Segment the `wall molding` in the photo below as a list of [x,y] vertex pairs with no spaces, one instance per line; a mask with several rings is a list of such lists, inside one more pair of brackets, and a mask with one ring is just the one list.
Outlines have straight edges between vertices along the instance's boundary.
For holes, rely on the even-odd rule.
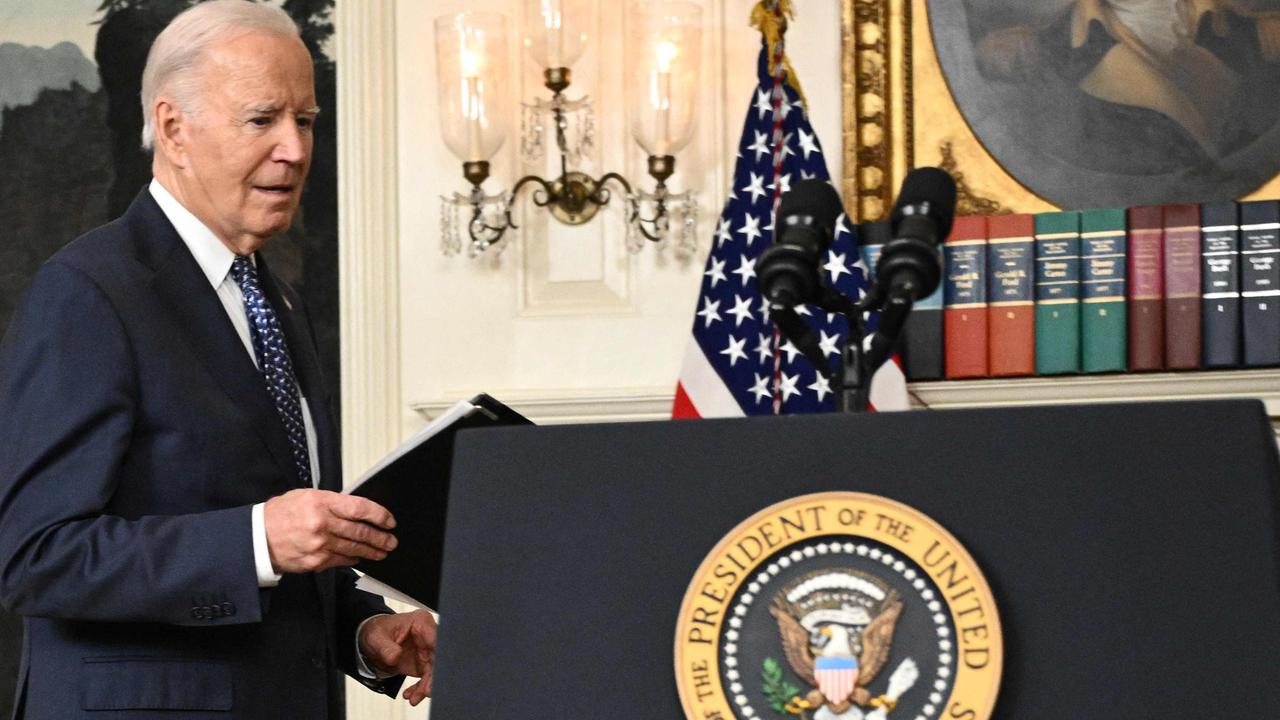
[[[399,287],[398,176],[397,169],[395,0],[365,0],[336,2],[334,43],[337,74],[337,117],[339,168],[339,271],[343,463],[344,476],[348,482],[398,444],[401,438],[399,335]],[[347,681],[348,717],[355,720],[425,717],[426,709],[410,710],[406,702],[374,694],[351,680]]]
[[343,441],[345,477],[354,478],[355,470],[372,464],[400,441],[398,186],[397,168],[395,0],[365,0],[335,4],[339,150],[339,285],[340,289]]
[[[665,420],[670,418],[674,389],[669,387],[643,387],[638,388],[548,389],[516,389],[494,390],[492,395],[538,424],[558,424]],[[426,421],[430,421],[459,400],[470,397],[472,393],[459,391],[449,393],[442,397],[410,403],[410,408]]]
[[[909,383],[915,409],[987,408],[1044,405],[1231,399],[1261,399],[1269,416],[1280,429],[1280,369],[1243,370],[1089,376],[1043,377]],[[563,389],[497,389],[490,393],[539,424],[646,421],[669,419],[674,388],[660,387],[633,387],[627,388]],[[409,403],[409,408],[427,422],[458,401],[471,396],[465,391],[452,391],[441,397]]]

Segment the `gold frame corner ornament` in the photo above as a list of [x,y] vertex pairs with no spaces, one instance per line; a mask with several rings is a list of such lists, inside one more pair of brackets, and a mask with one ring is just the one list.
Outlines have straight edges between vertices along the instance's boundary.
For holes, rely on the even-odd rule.
[[957,214],[1006,214],[1013,211],[1036,212],[1058,209],[1020,184],[1002,168],[969,127],[952,97],[933,48],[927,0],[842,0],[842,127],[843,173],[841,188],[852,218],[859,223],[887,219],[895,193],[908,172],[919,164],[943,167],[957,179]]

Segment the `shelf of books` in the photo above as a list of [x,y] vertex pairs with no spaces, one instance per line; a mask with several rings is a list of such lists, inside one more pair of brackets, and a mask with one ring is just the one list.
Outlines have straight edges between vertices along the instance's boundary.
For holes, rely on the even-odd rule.
[[[1008,405],[1255,397],[1264,400],[1272,417],[1280,422],[1280,200],[1262,200],[984,216],[958,217],[943,247],[944,281],[934,295],[918,303],[905,330],[901,356],[916,404],[936,408]],[[879,249],[868,243],[865,260],[873,266]]]

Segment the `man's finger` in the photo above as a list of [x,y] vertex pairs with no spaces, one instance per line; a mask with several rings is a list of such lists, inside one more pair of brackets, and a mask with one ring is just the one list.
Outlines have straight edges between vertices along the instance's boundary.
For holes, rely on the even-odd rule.
[[378,548],[348,540],[331,537],[326,547],[332,555],[352,558],[354,565],[359,559],[380,560],[386,558],[386,552]]
[[403,697],[409,701],[411,706],[415,706],[429,696],[428,687],[426,680],[420,680],[409,687],[403,692]]
[[392,636],[395,643],[399,646],[403,646],[408,638],[411,631],[411,624],[404,621],[403,616],[397,615],[396,622]]
[[437,628],[435,623],[429,614],[424,611],[419,614],[416,614],[411,625],[414,637],[420,647],[433,650],[436,644]]
[[396,525],[395,519],[387,509],[378,504],[366,499],[350,495],[334,493],[328,502],[330,512],[340,518],[365,522],[388,530],[393,529]]
[[398,544],[398,540],[391,534],[378,529],[374,526],[364,522],[341,519],[336,517],[328,523],[328,530],[331,535],[380,549],[388,552],[394,549]]

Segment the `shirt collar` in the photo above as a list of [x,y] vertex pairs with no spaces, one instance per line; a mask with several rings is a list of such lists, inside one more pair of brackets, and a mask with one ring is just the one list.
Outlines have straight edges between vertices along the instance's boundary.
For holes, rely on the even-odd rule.
[[236,255],[220,241],[214,233],[186,208],[154,177],[149,186],[149,190],[162,211],[173,225],[213,288],[219,287],[227,277]]

